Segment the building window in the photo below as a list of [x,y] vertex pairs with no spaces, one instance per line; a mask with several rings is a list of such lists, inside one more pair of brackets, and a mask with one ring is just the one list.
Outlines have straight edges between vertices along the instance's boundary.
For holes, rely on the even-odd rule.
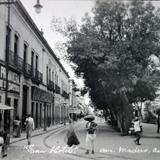
[[36,54],[35,65],[35,74],[37,78],[38,76],[38,56]]
[[62,79],[61,84],[61,88],[63,92],[64,89],[64,83]]
[[36,59],[35,66],[36,72],[38,69],[38,55],[36,55]]
[[7,105],[10,106],[11,106],[11,98],[7,98]]
[[28,47],[25,43],[24,46],[24,56],[23,54],[24,64],[28,63],[27,62],[27,49]]
[[31,112],[31,116],[34,117],[34,102],[32,102]]
[[51,69],[49,67],[49,82],[51,79]]
[[58,76],[56,72],[55,77],[55,84],[58,85]]
[[32,74],[34,70],[34,52],[32,50],[31,55],[31,64]]
[[19,38],[15,33],[14,40],[14,55],[17,56],[18,54],[18,44]]
[[[6,52],[7,50],[7,49],[9,41],[9,37],[11,34],[11,29],[7,27],[6,28],[6,43],[5,41],[6,45],[5,43],[6,47]],[[8,35],[9,35],[9,36],[8,37]],[[11,39],[10,38],[10,40],[11,40]],[[7,52],[6,53],[7,55]],[[6,57],[7,57],[7,56],[6,55]]]
[[57,86],[57,74],[55,72],[55,83]]
[[52,71],[52,80],[54,83],[54,71]]
[[48,85],[48,65],[46,68],[46,82]]

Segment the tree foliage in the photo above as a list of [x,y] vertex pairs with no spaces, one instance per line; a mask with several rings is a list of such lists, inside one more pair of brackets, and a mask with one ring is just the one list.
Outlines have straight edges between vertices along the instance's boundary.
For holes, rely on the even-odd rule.
[[158,83],[157,78],[159,73],[154,66],[154,62],[153,64],[149,58],[153,55],[159,56],[160,51],[159,40],[159,34],[157,34],[160,30],[160,20],[159,13],[150,2],[146,3],[140,0],[134,0],[129,3],[125,3],[118,1],[113,1],[97,2],[93,10],[93,18],[86,14],[82,21],[82,25],[78,26],[74,21],[68,23],[62,33],[64,33],[68,37],[67,46],[68,58],[78,66],[75,70],[77,75],[81,75],[83,73],[85,81],[85,85],[89,88],[91,99],[98,107],[104,109],[108,108],[117,113],[117,112],[126,118],[125,121],[127,121],[127,114],[130,114],[130,103],[134,102],[140,99],[142,101],[155,99],[155,94]]

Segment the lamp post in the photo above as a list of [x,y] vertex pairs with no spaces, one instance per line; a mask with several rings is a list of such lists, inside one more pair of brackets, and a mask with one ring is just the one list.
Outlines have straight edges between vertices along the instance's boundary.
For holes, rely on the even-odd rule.
[[40,13],[43,6],[41,5],[39,0],[37,0],[37,4],[34,5],[33,7],[34,7],[37,14],[39,14]]

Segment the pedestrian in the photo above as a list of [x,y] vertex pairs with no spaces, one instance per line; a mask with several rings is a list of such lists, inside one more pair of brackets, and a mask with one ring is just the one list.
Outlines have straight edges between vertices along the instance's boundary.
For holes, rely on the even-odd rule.
[[[4,132],[0,131],[0,156],[3,157],[4,157],[4,154],[2,148],[3,150],[4,144],[3,133]],[[6,155],[7,155],[7,154],[6,153]]]
[[65,137],[67,142],[66,142],[69,147],[72,147],[74,145],[79,145],[80,143],[76,134],[74,130],[73,123],[71,119],[69,121],[69,125],[67,131],[66,137]]
[[134,123],[134,128],[136,139],[134,141],[136,145],[141,145],[140,142],[141,135],[142,129],[141,130],[142,125],[141,127],[139,119],[140,118],[136,117]]
[[97,123],[96,124],[92,118],[91,121],[90,119],[88,123],[87,121],[86,127],[87,131],[86,138],[86,152],[84,153],[89,154],[89,147],[91,143],[91,153],[94,154],[94,145],[96,137]]
[[[8,140],[7,142],[7,140],[8,132],[3,130],[3,131],[0,132],[1,142],[1,147],[0,145],[1,149],[1,156],[3,157],[7,156]],[[3,138],[3,139],[2,140],[2,138]]]
[[21,121],[20,121],[18,116],[16,116],[15,120],[13,122],[13,136],[16,137],[20,137],[21,135]]
[[31,140],[32,132],[34,129],[34,121],[32,117],[29,115],[31,114],[29,114],[26,119],[25,121],[26,125],[26,136],[28,143],[29,146],[31,144]]

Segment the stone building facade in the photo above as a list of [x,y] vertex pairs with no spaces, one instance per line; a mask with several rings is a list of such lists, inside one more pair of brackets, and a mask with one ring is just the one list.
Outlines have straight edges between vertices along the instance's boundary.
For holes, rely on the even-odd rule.
[[[5,100],[6,80],[8,81],[7,102],[8,105],[14,107],[14,111],[11,111],[10,115],[11,121],[18,115],[23,125],[27,114],[31,114],[35,120],[35,124],[36,128],[44,127],[44,125],[48,126],[58,123],[63,122],[66,118],[68,116],[67,111],[67,106],[69,106],[69,76],[57,57],[56,56],[44,37],[42,33],[37,27],[28,13],[20,1],[19,0],[14,4],[10,5],[10,24],[9,28],[10,40],[9,47],[8,64],[6,61],[6,43],[8,16],[8,9],[6,5],[0,5],[0,70],[0,103],[5,104]],[[8,76],[6,76],[6,71],[8,71]]]

